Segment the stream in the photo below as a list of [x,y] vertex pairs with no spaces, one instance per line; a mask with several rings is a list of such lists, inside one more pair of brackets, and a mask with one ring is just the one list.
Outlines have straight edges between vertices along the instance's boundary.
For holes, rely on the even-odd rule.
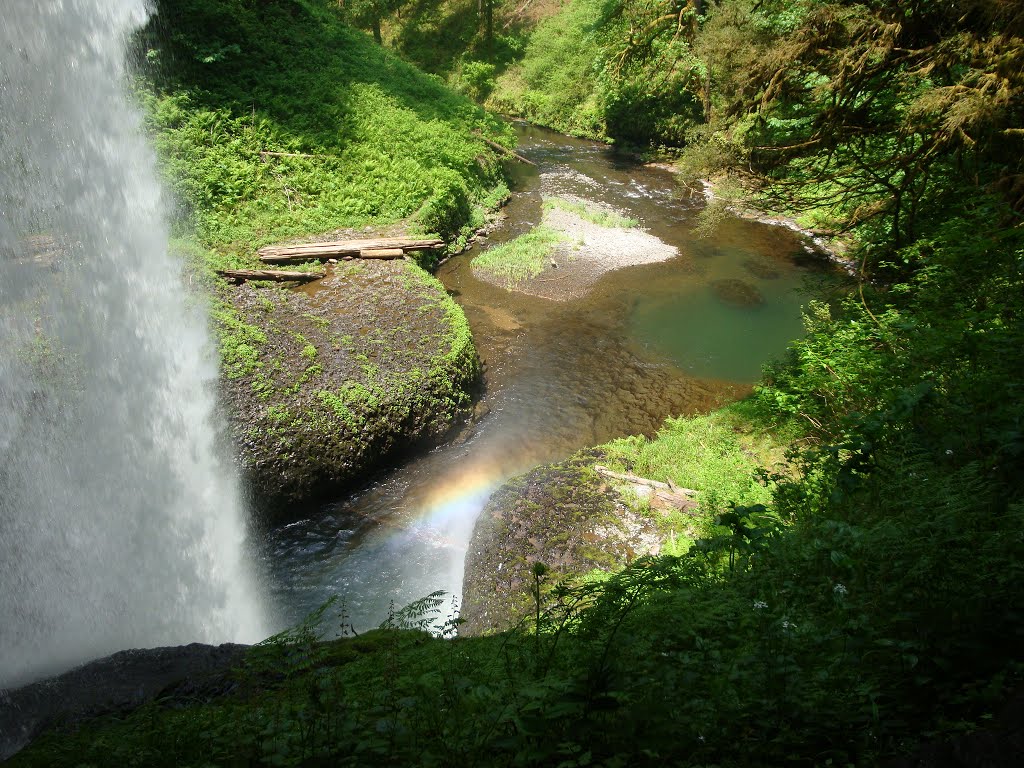
[[[602,145],[531,127],[520,127],[520,152],[539,167],[517,165],[507,221],[487,242],[443,264],[437,276],[464,309],[485,367],[486,390],[474,421],[453,441],[398,467],[366,489],[326,504],[304,518],[268,531],[264,543],[269,611],[279,627],[295,624],[330,597],[340,596],[350,623],[359,631],[379,625],[392,610],[438,589],[459,596],[467,545],[476,518],[492,491],[509,477],[619,436],[654,433],[666,417],[704,411],[747,394],[765,362],[783,352],[788,341],[801,333],[800,306],[821,289],[831,270],[809,251],[800,237],[788,229],[727,216],[711,239],[700,239],[691,231],[704,199],[685,195],[670,172],[637,164]],[[543,196],[567,196],[609,206],[641,222],[640,226],[680,251],[668,261],[606,272],[584,297],[563,302],[512,292],[475,278],[469,263],[483,249],[527,231],[541,220]]]

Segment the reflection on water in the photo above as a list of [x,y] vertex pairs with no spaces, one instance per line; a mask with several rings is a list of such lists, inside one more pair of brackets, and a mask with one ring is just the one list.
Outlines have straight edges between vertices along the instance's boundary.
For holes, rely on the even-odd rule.
[[341,595],[358,631],[384,620],[392,603],[398,607],[440,588],[459,594],[465,553],[475,519],[492,490],[506,478],[620,435],[654,432],[666,416],[703,411],[748,392],[762,365],[799,332],[805,268],[796,263],[806,254],[802,243],[788,230],[735,219],[724,221],[712,242],[697,239],[689,232],[699,201],[680,197],[674,178],[665,171],[631,165],[599,145],[524,127],[520,148],[540,169],[517,167],[517,195],[507,208],[509,223],[492,242],[518,235],[540,221],[542,195],[567,194],[611,205],[681,251],[675,260],[607,273],[585,299],[561,303],[509,292],[473,278],[469,265],[473,252],[447,262],[437,275],[463,306],[486,367],[487,392],[480,407],[483,415],[455,444],[443,446],[394,471],[367,490],[327,505],[309,517],[271,532],[268,539],[272,591],[282,625],[296,622],[332,595]]

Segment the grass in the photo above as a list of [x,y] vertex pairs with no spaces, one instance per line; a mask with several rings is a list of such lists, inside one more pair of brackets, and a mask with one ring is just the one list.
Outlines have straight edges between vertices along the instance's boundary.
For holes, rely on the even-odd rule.
[[[745,400],[724,407],[705,415],[667,419],[655,437],[633,436],[614,440],[598,448],[606,456],[602,461],[611,469],[696,490],[702,516],[695,518],[688,514],[664,511],[652,516],[666,541],[675,535],[694,536],[709,532],[714,517],[730,503],[745,506],[770,503],[773,490],[765,478],[785,464],[785,454],[788,447],[798,435],[791,425],[766,427],[755,401]],[[622,499],[636,511],[651,513],[646,500],[628,492]],[[681,546],[678,541],[673,544],[677,551]]]
[[563,236],[552,228],[542,225],[508,242],[489,249],[473,260],[473,267],[492,275],[502,278],[514,284],[535,277],[547,267],[550,257],[564,240]]
[[[363,236],[369,231],[440,235],[456,250],[508,194],[500,162],[486,140],[512,145],[515,132],[469,99],[407,63],[346,24],[335,0],[270,0],[256,4],[234,0],[157,0],[155,17],[135,40],[139,62],[135,89],[173,206],[172,227],[190,274],[209,297],[225,378],[246,402],[239,412],[266,423],[265,440],[244,440],[255,452],[246,461],[287,463],[277,484],[299,495],[300,458],[333,455],[314,474],[325,476],[347,462],[349,476],[367,468],[352,465],[354,454],[369,456],[385,450],[397,430],[410,430],[407,439],[440,435],[466,406],[478,363],[464,315],[436,280],[412,264],[403,265],[395,299],[437,319],[424,334],[389,327],[383,311],[372,332],[355,344],[342,340],[345,330],[292,305],[287,289],[258,285],[260,297],[241,300],[241,293],[215,277],[215,270],[260,266],[255,253],[263,245],[329,233]],[[362,267],[339,264],[337,275],[351,275]]]
[[563,210],[574,214],[587,221],[602,227],[630,229],[638,227],[640,222],[636,219],[622,215],[614,211],[601,208],[592,205],[588,206],[582,202],[567,199],[559,197],[549,197],[544,200],[544,210]]

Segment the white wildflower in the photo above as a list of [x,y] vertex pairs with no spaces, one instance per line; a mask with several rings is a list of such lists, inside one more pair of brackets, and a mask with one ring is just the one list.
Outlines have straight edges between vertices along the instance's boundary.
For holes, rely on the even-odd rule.
[[954,453],[952,449],[946,449],[945,453],[947,456],[951,456]]
[[757,611],[764,610],[768,607],[766,602],[758,600],[753,603],[753,609]]
[[796,624],[787,620],[782,620],[782,628],[785,630],[794,630],[798,627]]
[[848,590],[846,586],[841,583],[836,583],[833,588],[834,594],[840,597],[844,597],[848,594]]

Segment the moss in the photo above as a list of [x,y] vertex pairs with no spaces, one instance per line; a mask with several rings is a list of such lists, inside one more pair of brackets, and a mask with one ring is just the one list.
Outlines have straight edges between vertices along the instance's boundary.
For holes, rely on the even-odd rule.
[[[478,520],[466,561],[464,611],[470,632],[486,632],[512,627],[531,605],[529,568],[538,560],[551,567],[549,585],[561,579],[577,580],[593,569],[615,572],[645,553],[651,542],[660,553],[683,556],[697,536],[714,534],[713,518],[727,500],[744,506],[770,502],[771,494],[762,468],[780,472],[787,447],[798,432],[790,425],[766,427],[756,400],[749,399],[701,416],[667,420],[655,438],[625,437],[582,453],[565,462],[543,466],[498,488]],[[698,491],[696,509],[654,508],[632,485],[599,475],[593,468],[598,465]]]
[[[243,327],[262,322],[265,339],[236,378],[226,382],[233,423],[242,458],[261,506],[283,516],[291,505],[339,491],[414,445],[437,442],[467,415],[481,370],[465,316],[436,279],[411,263],[379,261],[326,280],[317,295],[275,287],[260,289],[247,285],[233,291],[237,304],[231,316]],[[273,312],[263,311],[266,301],[274,302]]]
[[494,493],[478,520],[469,549],[473,556],[467,557],[464,584],[463,615],[466,619],[465,631],[472,634],[493,632],[514,626],[533,604],[530,595],[533,563],[542,562],[549,568],[544,594],[560,580],[573,578],[592,569],[618,570],[636,555],[636,545],[622,525],[622,509],[613,493],[592,467],[593,454],[582,453],[564,462],[542,466],[505,484]]
[[223,372],[228,378],[235,379],[254,373],[261,365],[261,347],[267,343],[266,333],[257,325],[245,322],[235,308],[225,302],[216,302],[210,312],[218,332]]

